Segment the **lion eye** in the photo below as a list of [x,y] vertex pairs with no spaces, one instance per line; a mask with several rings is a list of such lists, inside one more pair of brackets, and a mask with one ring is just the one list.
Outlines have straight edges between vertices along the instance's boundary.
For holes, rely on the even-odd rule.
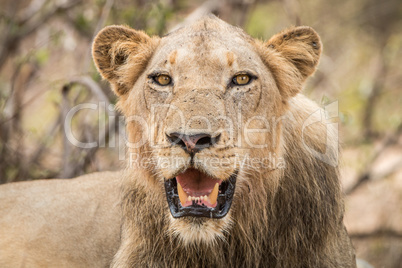
[[160,85],[165,86],[169,85],[171,82],[171,77],[167,75],[161,74],[163,75],[158,75],[154,77],[154,81]]
[[238,74],[240,75],[236,75],[233,79],[234,80],[232,80],[235,85],[247,85],[250,81],[251,79],[249,75],[245,74]]

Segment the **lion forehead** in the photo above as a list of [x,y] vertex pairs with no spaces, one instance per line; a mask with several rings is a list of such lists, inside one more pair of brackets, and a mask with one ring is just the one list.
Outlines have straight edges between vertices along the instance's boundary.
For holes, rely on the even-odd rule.
[[154,55],[153,59],[149,65],[149,69],[168,69],[172,67],[182,74],[187,74],[194,73],[194,77],[201,77],[206,73],[219,75],[223,72],[231,72],[231,68],[234,72],[251,70],[258,74],[262,69],[266,70],[265,66],[255,48],[254,43],[248,41],[237,34],[229,33],[225,37],[225,33],[214,32],[203,32],[187,34],[188,33],[178,33],[164,38]]
[[247,34],[241,29],[230,25],[219,20],[213,19],[207,19],[179,29],[169,34],[162,38],[158,51],[157,50],[153,59],[167,58],[169,54],[178,51],[177,56],[188,60],[188,58],[200,58],[207,59],[206,57],[216,58],[224,56],[229,51],[240,56],[245,54],[243,53],[255,53],[255,40]]

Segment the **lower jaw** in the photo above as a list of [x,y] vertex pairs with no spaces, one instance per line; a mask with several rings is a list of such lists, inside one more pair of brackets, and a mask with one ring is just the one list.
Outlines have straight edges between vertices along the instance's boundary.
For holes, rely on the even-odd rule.
[[237,172],[236,172],[222,183],[222,193],[218,194],[217,202],[215,207],[210,207],[194,204],[190,206],[183,207],[180,202],[177,190],[177,182],[175,178],[170,179],[165,181],[165,189],[168,203],[171,213],[174,218],[189,217],[200,217],[220,219],[226,216],[230,209],[234,193],[237,176]]

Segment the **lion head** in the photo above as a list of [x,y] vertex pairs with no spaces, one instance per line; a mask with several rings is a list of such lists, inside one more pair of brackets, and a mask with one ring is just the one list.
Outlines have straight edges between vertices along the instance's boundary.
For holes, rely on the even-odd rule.
[[[138,260],[152,250],[153,256],[161,256],[161,248],[169,248],[169,256],[180,253],[181,245],[198,252],[199,259],[208,254],[210,261],[225,257],[217,249],[244,244],[243,249],[229,251],[232,257],[244,251],[247,256],[262,255],[264,251],[258,245],[272,248],[270,257],[278,259],[292,258],[295,248],[301,249],[300,239],[304,239],[306,251],[312,242],[324,248],[332,229],[332,220],[342,218],[336,168],[314,159],[302,145],[302,121],[318,107],[299,94],[306,79],[315,72],[321,52],[321,42],[316,32],[311,27],[295,27],[284,31],[263,42],[252,38],[242,30],[210,16],[162,37],[150,37],[144,33],[122,26],[109,26],[102,30],[93,41],[93,56],[97,67],[102,76],[110,82],[119,99],[118,107],[126,117],[129,154],[129,171],[124,186],[124,214],[123,241],[118,256],[134,254]],[[325,148],[322,137],[329,133],[323,126],[315,126],[304,142],[318,150]],[[291,120],[283,120],[289,113]],[[318,228],[327,228],[318,234]]]

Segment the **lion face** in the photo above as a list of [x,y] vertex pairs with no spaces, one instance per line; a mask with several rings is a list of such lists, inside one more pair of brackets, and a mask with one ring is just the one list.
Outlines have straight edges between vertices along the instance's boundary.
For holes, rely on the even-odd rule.
[[[319,38],[311,28],[296,28],[277,35],[265,43],[254,40],[239,29],[229,25],[216,18],[209,17],[185,28],[180,29],[162,38],[151,38],[141,32],[119,26],[106,27],[95,39],[93,51],[95,62],[102,76],[110,81],[115,91],[120,97],[119,107],[126,116],[130,152],[139,154],[141,159],[147,159],[147,167],[136,167],[144,170],[160,198],[166,199],[170,212],[170,230],[188,243],[200,241],[211,242],[220,237],[224,238],[224,233],[236,219],[234,213],[247,209],[247,196],[252,192],[258,192],[263,174],[272,173],[270,184],[275,186],[279,177],[274,175],[278,170],[272,158],[280,158],[282,154],[280,117],[285,113],[288,99],[297,93],[306,77],[314,71],[320,52]],[[269,163],[262,162],[270,155]],[[254,161],[254,165],[250,164],[250,159]]]

